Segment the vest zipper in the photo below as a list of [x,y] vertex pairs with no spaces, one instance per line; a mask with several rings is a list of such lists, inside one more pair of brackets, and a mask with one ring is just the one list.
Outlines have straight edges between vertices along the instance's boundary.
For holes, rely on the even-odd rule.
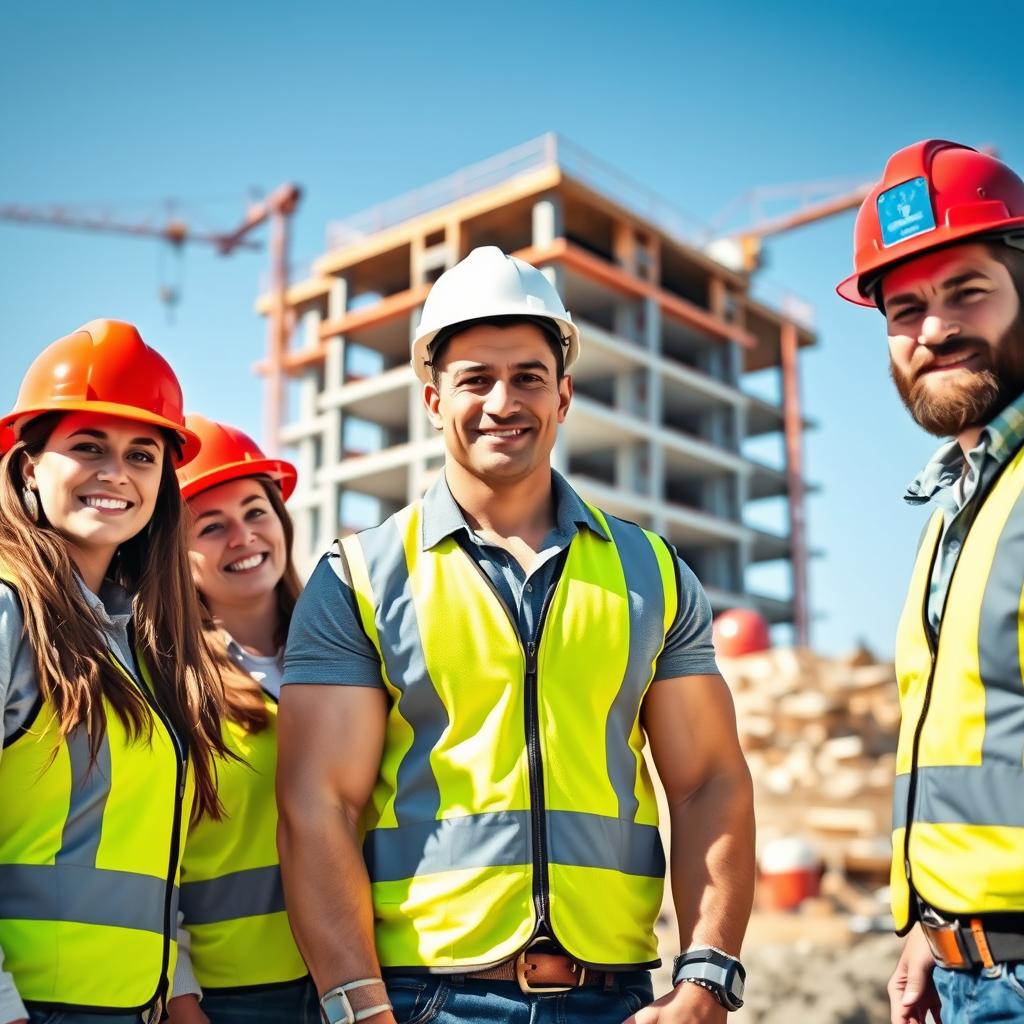
[[181,825],[182,809],[186,787],[187,752],[167,717],[157,702],[146,683],[139,664],[132,635],[132,649],[139,689],[169,735],[175,754],[175,799],[164,907],[164,929],[161,966],[157,989],[152,1000],[161,1004],[161,1009],[165,1009],[170,982],[168,975],[171,934],[172,926],[176,935],[177,922],[171,922],[171,911],[175,877],[181,852]]
[[496,587],[473,556],[463,548],[465,554],[495,596],[510,623],[524,653],[525,670],[524,687],[524,719],[530,798],[531,842],[533,859],[533,901],[537,918],[534,936],[546,928],[553,938],[554,934],[547,919],[549,900],[548,856],[544,790],[543,763],[540,749],[538,699],[538,651],[548,611],[568,555],[568,548],[563,549],[557,557],[552,582],[547,590],[532,640],[524,641],[520,634],[518,625]]

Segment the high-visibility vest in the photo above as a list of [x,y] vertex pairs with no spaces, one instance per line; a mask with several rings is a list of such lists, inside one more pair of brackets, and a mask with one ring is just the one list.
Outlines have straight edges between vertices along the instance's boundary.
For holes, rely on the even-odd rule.
[[308,973],[294,940],[285,911],[276,841],[277,813],[275,798],[277,701],[264,692],[264,699],[270,718],[267,729],[249,734],[243,726],[225,719],[222,732],[229,749],[242,761],[223,760],[218,763],[218,794],[225,812],[222,820],[202,819],[189,830],[182,862],[181,903],[183,922],[191,937],[191,958],[195,975],[204,990],[272,985],[300,979]]
[[894,920],[900,932],[906,930],[917,917],[911,893],[948,915],[1024,910],[1024,617],[1021,610],[1024,576],[1024,448],[1009,462],[983,499],[952,573],[936,646],[926,625],[930,580],[942,533],[943,513],[936,512],[928,524],[919,549],[897,637],[896,664],[902,711],[895,780],[891,888]]
[[657,965],[654,923],[662,903],[665,865],[655,795],[644,759],[640,709],[678,605],[676,562],[667,544],[654,534],[591,509],[610,534],[610,541],[582,528],[566,550],[536,638],[521,641],[507,609],[477,564],[451,536],[425,551],[421,539],[422,504],[417,501],[378,527],[342,541],[363,627],[379,653],[390,704],[381,769],[364,822],[364,853],[372,886],[378,955],[385,967],[451,968],[497,963],[517,953],[544,924],[571,955],[588,964],[627,967]]
[[[143,685],[139,687],[151,710],[152,732],[131,740],[111,704],[104,698],[107,725],[94,766],[90,765],[89,740],[83,725],[60,741],[55,711],[50,701],[40,701],[33,718],[5,740],[0,765],[0,947],[19,994],[26,1003],[96,1011],[141,1011],[166,994],[176,958],[177,884],[181,839],[194,800],[194,782],[179,741],[152,696],[151,678],[141,652],[135,652]],[[117,663],[124,676],[136,686],[129,670]]]

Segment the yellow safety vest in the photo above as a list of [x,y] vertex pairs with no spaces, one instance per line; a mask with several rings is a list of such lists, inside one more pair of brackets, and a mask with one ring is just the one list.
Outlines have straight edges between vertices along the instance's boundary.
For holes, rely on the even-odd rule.
[[243,760],[218,763],[218,794],[226,814],[219,822],[205,817],[191,827],[183,856],[181,880],[181,908],[191,939],[191,958],[195,974],[203,989],[250,988],[302,979],[308,972],[292,935],[285,911],[276,841],[277,813],[275,798],[277,703],[268,693],[263,696],[271,719],[267,728],[253,735],[236,723],[226,720],[222,730],[229,749]]
[[896,666],[902,709],[894,795],[892,905],[896,926],[902,933],[917,919],[912,892],[934,907],[951,915],[1024,910],[1024,619],[1022,601],[1024,569],[1024,449],[1004,469],[983,500],[960,553],[949,586],[936,647],[926,625],[930,579],[944,524],[941,511],[934,514],[922,539],[897,637]]
[[[0,947],[19,994],[26,1003],[92,1011],[142,1011],[167,992],[176,957],[177,876],[183,826],[191,812],[195,786],[182,749],[152,696],[151,678],[140,652],[135,652],[144,687],[140,687],[152,711],[152,734],[132,741],[109,702],[104,700],[107,725],[95,765],[90,767],[88,736],[81,725],[60,742],[55,712],[49,701],[42,701],[32,719],[5,740],[0,765]],[[130,671],[118,664],[125,676],[134,684]]]
[[342,541],[363,627],[377,649],[391,702],[381,769],[364,824],[364,853],[372,885],[378,954],[384,967],[456,968],[496,963],[518,953],[545,924],[571,955],[588,964],[623,967],[658,965],[654,924],[662,903],[665,865],[655,795],[642,752],[641,705],[678,606],[677,568],[669,546],[654,534],[591,509],[612,540],[582,528],[568,547],[540,627],[540,638],[522,642],[503,603],[476,564],[452,536],[425,550],[421,538],[422,505],[418,501],[376,528]]

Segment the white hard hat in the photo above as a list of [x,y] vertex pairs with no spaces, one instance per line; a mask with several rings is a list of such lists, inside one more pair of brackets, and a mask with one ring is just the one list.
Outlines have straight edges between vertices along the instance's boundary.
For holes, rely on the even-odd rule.
[[580,355],[579,329],[574,325],[555,288],[539,270],[521,259],[507,255],[495,246],[482,246],[474,249],[460,262],[439,277],[428,294],[412,344],[411,364],[419,379],[425,383],[430,382],[429,347],[440,330],[469,321],[498,316],[529,316],[549,319],[555,324],[567,346],[564,355],[564,367],[567,371]]

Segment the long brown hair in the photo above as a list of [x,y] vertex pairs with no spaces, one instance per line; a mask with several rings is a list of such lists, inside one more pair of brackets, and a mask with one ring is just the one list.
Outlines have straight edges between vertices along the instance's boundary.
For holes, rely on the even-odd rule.
[[[197,588],[203,615],[203,626],[208,641],[215,654],[225,686],[225,714],[232,721],[240,725],[250,733],[258,733],[269,725],[269,715],[259,685],[238,665],[229,657],[222,632],[215,621],[203,595]],[[284,572],[275,589],[277,601],[277,630],[273,639],[279,646],[285,642],[293,611],[302,588],[301,582],[293,561],[294,526],[283,500],[280,489],[269,477],[260,475],[252,477],[260,486],[281,523],[285,539],[287,559]]]
[[[29,518],[21,501],[23,457],[37,458],[63,414],[48,412],[25,426],[22,436],[0,460],[0,564],[13,577],[23,611],[26,635],[33,651],[41,696],[55,707],[61,739],[84,723],[93,760],[98,753],[107,724],[103,699],[107,700],[133,741],[152,734],[153,718],[141,689],[127,680],[106,653],[96,634],[103,628],[82,594],[66,542],[48,523],[40,506],[38,523]],[[201,630],[201,614],[188,566],[186,526],[171,455],[179,441],[168,431],[154,515],[146,528],[118,548],[106,575],[131,594],[134,633],[152,679],[154,699],[188,752],[197,785],[193,816],[220,816],[214,756],[227,754],[220,729],[223,689],[215,661]]]

